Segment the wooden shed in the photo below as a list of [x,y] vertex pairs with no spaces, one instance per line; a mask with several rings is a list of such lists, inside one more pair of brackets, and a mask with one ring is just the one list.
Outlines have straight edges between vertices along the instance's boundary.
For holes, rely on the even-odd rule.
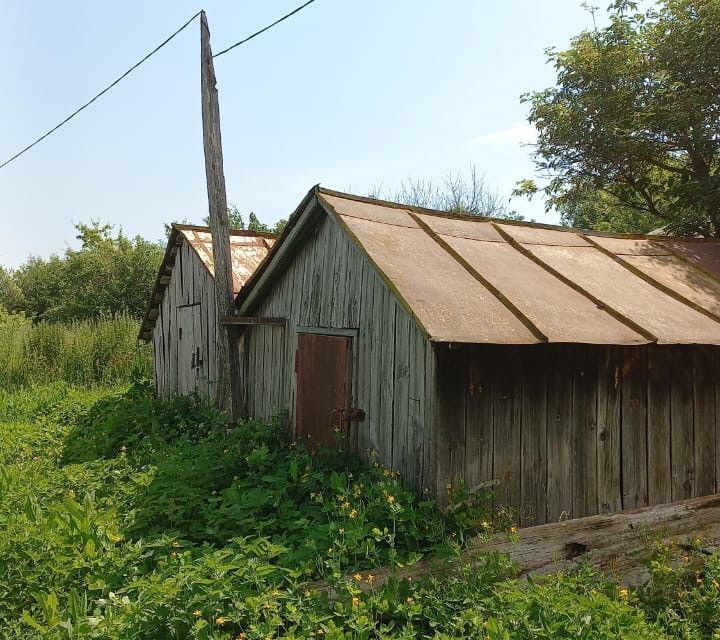
[[[196,393],[214,400],[217,376],[216,353],[217,332],[212,239],[209,227],[174,224],[171,229],[166,249],[141,329],[139,338],[152,342],[155,378],[157,391],[160,396]],[[238,292],[267,254],[274,241],[274,235],[232,229],[230,236],[234,292]]]
[[243,286],[236,301],[237,323],[241,325],[246,412],[261,419],[286,410],[294,436],[327,443],[338,426],[346,433],[351,447],[366,457],[372,450],[410,485],[444,498],[448,486],[462,478],[469,487],[497,480],[497,500],[515,508],[523,525],[615,511],[717,492],[720,450],[718,393],[720,381],[720,242],[712,240],[598,234],[544,225],[456,216],[314,188],[303,200],[264,262]]

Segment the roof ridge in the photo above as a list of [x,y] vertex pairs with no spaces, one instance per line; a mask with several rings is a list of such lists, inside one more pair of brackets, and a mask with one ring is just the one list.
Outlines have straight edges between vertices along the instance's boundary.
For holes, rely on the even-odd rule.
[[592,301],[596,306],[618,321],[622,323],[643,337],[653,342],[658,342],[658,337],[625,315],[595,296],[580,285],[567,277],[548,264],[531,251],[527,249],[497,223],[491,223],[500,235],[507,241],[510,246],[542,268],[566,285]]
[[706,316],[720,324],[720,316],[719,316],[684,296],[668,286],[663,284],[625,260],[620,256],[611,251],[580,232],[577,233],[582,236],[598,250],[612,259],[638,277],[665,294],[679,302]]
[[[228,233],[232,236],[252,237],[269,238],[273,239],[278,237],[278,234],[273,233],[242,229],[230,228]],[[171,228],[181,231],[194,231],[212,233],[209,226],[180,223],[172,223]]]
[[523,312],[504,294],[488,280],[432,229],[429,225],[419,218],[417,214],[409,210],[409,215],[418,225],[425,232],[473,277],[485,287],[493,295],[537,338],[539,342],[549,342],[549,339],[529,317]]
[[663,242],[676,240],[691,241],[699,243],[710,242],[720,243],[720,239],[712,238],[688,238],[681,236],[661,236],[645,234],[614,233],[582,229],[546,223],[525,221],[488,216],[460,214],[414,205],[400,203],[382,199],[348,193],[323,187],[318,185],[316,189],[319,194],[328,195],[373,205],[399,209],[420,214],[458,220],[464,220],[472,222],[487,222],[506,225],[550,230],[568,233],[576,233],[622,239],[629,239],[648,240],[656,242]]

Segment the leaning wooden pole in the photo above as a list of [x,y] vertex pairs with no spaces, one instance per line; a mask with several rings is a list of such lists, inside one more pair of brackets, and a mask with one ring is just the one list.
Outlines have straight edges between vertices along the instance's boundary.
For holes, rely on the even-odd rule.
[[216,318],[216,358],[217,368],[216,397],[218,405],[234,419],[241,416],[241,385],[238,341],[233,328],[221,324],[221,319],[233,315],[234,304],[231,251],[221,138],[218,94],[206,14],[202,11],[200,17],[201,43],[201,78],[203,137],[210,224],[212,239],[215,280]]

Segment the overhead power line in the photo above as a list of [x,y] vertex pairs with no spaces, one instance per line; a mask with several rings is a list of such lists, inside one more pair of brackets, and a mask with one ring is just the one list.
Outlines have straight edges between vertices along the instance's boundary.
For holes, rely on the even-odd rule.
[[[0,170],[34,147],[63,126],[101,97],[161,49],[186,28],[200,15],[200,11],[195,14],[173,33],[155,48],[90,100],[77,109],[63,120],[27,146],[1,164]],[[272,28],[301,11],[316,0],[309,0],[272,23],[212,56],[218,57],[242,45]]]
[[298,13],[316,0],[308,0],[308,1],[282,17],[265,27],[241,40],[221,51],[213,55],[213,58],[219,57],[237,47],[242,45],[265,32],[271,29],[280,23]]
[[156,53],[193,22],[200,15],[199,11],[154,49],[145,56],[109,85],[51,129],[20,151],[0,165],[1,169],[24,154],[60,128],[101,97]]

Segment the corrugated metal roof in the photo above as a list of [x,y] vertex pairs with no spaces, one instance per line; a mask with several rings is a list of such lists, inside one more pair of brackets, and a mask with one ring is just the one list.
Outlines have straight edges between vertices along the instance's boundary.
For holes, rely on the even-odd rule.
[[720,241],[653,236],[612,236],[550,226],[455,216],[319,189],[315,190],[320,202],[334,214],[374,263],[379,272],[434,341],[509,344],[548,342],[631,345],[656,341],[665,344],[720,344]]
[[[160,266],[156,281],[139,335],[140,339],[150,340],[166,287],[169,282],[178,248],[186,241],[192,247],[210,274],[214,279],[214,268],[212,244],[212,236],[208,227],[174,224],[169,237],[164,258]],[[230,238],[234,294],[238,293],[269,252],[275,241],[275,235],[241,230],[230,230]]]

